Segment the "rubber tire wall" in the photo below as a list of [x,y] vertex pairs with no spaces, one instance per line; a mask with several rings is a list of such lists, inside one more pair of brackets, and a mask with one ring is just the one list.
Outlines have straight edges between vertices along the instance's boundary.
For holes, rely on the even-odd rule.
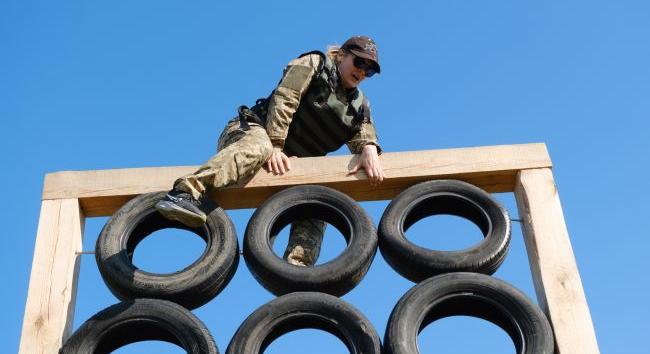
[[[274,195],[257,208],[250,220],[247,227],[244,241],[243,252],[246,263],[254,277],[267,289],[277,296],[298,291],[317,291],[340,296],[350,291],[363,279],[376,253],[377,243],[376,230],[371,220],[359,204],[345,194],[330,188],[314,185],[306,185],[286,189]],[[338,257],[326,263],[312,267],[301,267],[292,265],[276,255],[272,248],[272,241],[284,227],[299,218],[315,218],[323,220],[337,228],[346,239],[347,247]]]
[[507,332],[513,341],[518,354],[554,354],[554,339],[550,324],[541,310],[525,294],[503,281],[493,277],[476,273],[449,273],[428,279],[416,285],[401,298],[391,314],[384,338],[384,354],[414,354],[419,353],[417,342],[418,333],[433,321],[449,316],[460,315],[478,317],[496,324]]
[[168,301],[151,299],[137,299],[133,301],[119,303],[109,307],[93,316],[83,324],[66,342],[59,352],[61,354],[106,354],[131,343],[148,340],[159,340],[173,343],[183,348],[190,354],[219,354],[218,350],[214,341],[208,330],[202,322],[188,310],[178,305]]
[[[382,255],[390,266],[400,274],[413,282],[417,282],[439,274],[463,271],[493,274],[505,259],[510,241],[511,226],[507,211],[488,193],[473,185],[458,180],[436,180],[420,183],[409,187],[392,200],[386,209],[381,219],[379,229],[379,245]],[[480,228],[485,238],[481,242],[467,249],[456,251],[441,251],[424,248],[412,243],[406,238],[405,231],[416,222],[426,217],[441,214],[455,215],[470,220]]]
[[[96,261],[104,281],[114,295],[121,300],[128,300],[136,298],[153,298],[169,300],[191,309],[201,306],[215,297],[228,283],[235,273],[239,260],[239,249],[234,225],[222,209],[214,207],[207,211],[207,222],[202,228],[190,228],[178,222],[168,220],[155,210],[154,205],[165,196],[164,192],[139,195],[127,203],[114,214],[102,230],[96,244]],[[184,269],[170,274],[158,274],[142,271],[132,264],[133,253],[138,243],[151,233],[164,228],[175,228],[187,230],[200,236],[206,243],[206,248],[201,257]]]
[[[237,330],[228,347],[227,354],[254,354],[261,353],[276,339],[284,334],[296,330],[306,328],[320,329],[336,336],[345,344],[350,353],[367,354],[381,354],[381,343],[376,331],[370,322],[356,309],[349,304],[338,298],[324,293],[308,292],[296,292],[279,297],[260,307],[247,318]],[[307,347],[306,353],[310,352]]]

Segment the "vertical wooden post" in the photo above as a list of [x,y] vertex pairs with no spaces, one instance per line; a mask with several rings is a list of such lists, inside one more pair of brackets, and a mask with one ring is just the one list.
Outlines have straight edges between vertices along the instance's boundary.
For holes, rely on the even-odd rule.
[[530,264],[539,305],[545,311],[554,330],[556,342],[556,352],[562,354],[599,353],[595,332],[570,241],[551,168],[521,170],[517,177],[515,192]]
[[42,201],[26,306],[19,349],[19,353],[26,354],[55,353],[61,347],[63,342],[70,334],[72,327],[80,258],[77,252],[81,252],[84,224],[84,216],[77,199],[58,199]]

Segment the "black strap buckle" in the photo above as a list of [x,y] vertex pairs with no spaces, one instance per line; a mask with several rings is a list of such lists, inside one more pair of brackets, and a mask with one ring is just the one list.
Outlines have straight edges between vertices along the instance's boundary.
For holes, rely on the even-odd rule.
[[239,105],[238,112],[239,120],[241,129],[245,131],[246,131],[250,129],[250,125],[248,123],[248,118],[252,113],[248,107],[244,105],[240,106]]

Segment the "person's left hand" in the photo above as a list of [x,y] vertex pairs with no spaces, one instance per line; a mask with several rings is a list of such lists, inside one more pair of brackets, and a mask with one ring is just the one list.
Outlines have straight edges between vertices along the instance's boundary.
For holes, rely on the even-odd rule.
[[362,167],[365,171],[367,176],[370,181],[371,185],[375,186],[383,182],[383,179],[386,177],[380,162],[376,145],[369,144],[364,146],[360,157],[354,167],[348,172],[348,176],[354,174]]
[[282,150],[282,148],[278,147],[274,147],[272,153],[270,157],[266,163],[267,169],[275,175],[282,175],[290,170],[291,170],[291,165],[290,160]]

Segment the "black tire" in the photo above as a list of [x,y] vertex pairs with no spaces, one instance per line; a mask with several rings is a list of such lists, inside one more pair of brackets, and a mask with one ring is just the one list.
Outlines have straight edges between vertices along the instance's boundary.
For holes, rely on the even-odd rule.
[[430,278],[416,285],[403,296],[391,313],[384,339],[384,349],[386,354],[414,354],[419,353],[417,342],[418,333],[433,321],[449,316],[460,315],[478,317],[496,324],[508,333],[513,341],[518,354],[552,354],[554,350],[554,339],[551,327],[543,312],[523,293],[507,283],[493,277],[476,273],[449,273]]
[[[255,212],[248,223],[244,240],[243,253],[247,266],[260,284],[277,296],[298,291],[317,291],[340,296],[350,291],[360,282],[367,272],[376,253],[377,245],[376,230],[371,220],[360,206],[348,196],[331,188],[314,185],[305,185],[286,189],[274,195],[263,203]],[[299,218],[315,218],[323,220],[337,228],[347,241],[347,247],[338,257],[326,263],[312,267],[301,267],[290,264],[276,255],[272,248],[272,240],[286,225]]]
[[[235,273],[239,260],[238,244],[234,225],[222,209],[211,206],[206,210],[207,222],[202,228],[190,228],[178,222],[168,220],[155,210],[154,205],[165,196],[165,192],[141,195],[128,202],[112,216],[102,230],[96,244],[96,260],[102,277],[113,294],[122,301],[137,298],[154,298],[172,301],[190,309],[196,308],[206,303],[216,296],[228,283]],[[138,243],[153,232],[165,228],[175,228],[187,230],[200,236],[206,243],[206,249],[198,259],[186,268],[170,274],[158,274],[142,271],[132,264],[133,253]]]
[[291,331],[307,328],[319,329],[331,333],[337,337],[344,343],[351,353],[376,354],[381,354],[381,343],[374,327],[357,309],[339,298],[324,293],[308,292],[296,292],[279,297],[262,306],[252,313],[241,325],[230,342],[226,354],[253,354],[262,353],[277,338]]
[[[390,266],[407,279],[417,282],[439,274],[464,271],[493,274],[502,263],[506,256],[510,241],[511,226],[507,210],[492,198],[490,194],[473,185],[458,180],[433,180],[413,185],[393,199],[383,214],[379,228],[379,247],[382,255]],[[438,251],[421,247],[409,241],[405,235],[405,231],[416,222],[428,216],[439,214],[448,214],[465,218],[476,224],[482,231],[484,238],[481,242],[467,249],[455,251]]]
[[110,353],[119,348],[135,342],[150,340],[159,340],[169,342],[180,346],[190,354],[215,354],[219,353],[213,338],[203,323],[187,309],[168,301],[151,299],[137,299],[133,301],[119,303],[109,307],[96,314],[84,323],[66,342],[59,352],[61,354],[99,354]]

